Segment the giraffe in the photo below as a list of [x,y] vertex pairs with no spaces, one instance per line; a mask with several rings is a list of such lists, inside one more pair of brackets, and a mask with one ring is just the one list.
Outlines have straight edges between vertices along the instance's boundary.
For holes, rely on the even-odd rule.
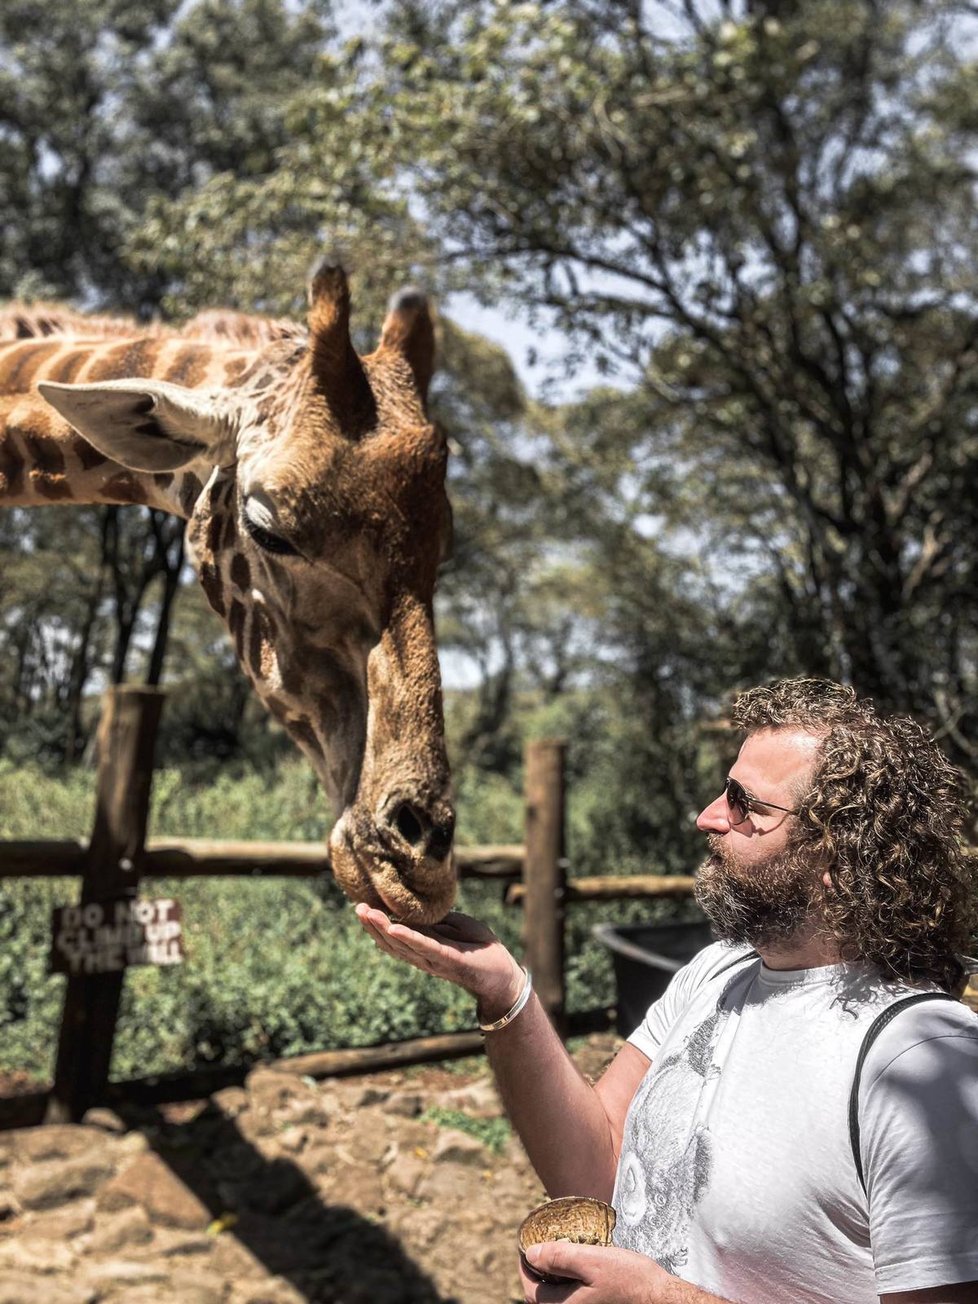
[[21,315],[21,330],[0,328],[0,506],[98,503],[143,504],[186,518],[188,551],[206,598],[230,630],[238,660],[259,696],[311,762],[337,814],[328,842],[333,874],[348,896],[419,924],[442,919],[454,900],[455,876],[451,853],[454,823],[432,610],[436,571],[450,543],[451,515],[445,491],[446,444],[424,408],[433,362],[434,327],[424,295],[410,289],[393,298],[376,350],[360,358],[350,339],[350,290],[344,271],[326,261],[311,276],[307,327],[253,329],[236,313],[229,331],[207,313],[200,320],[200,339],[156,327],[146,335],[119,332],[111,321],[94,322],[89,339],[83,316],[47,311],[48,331],[31,332],[29,312]]

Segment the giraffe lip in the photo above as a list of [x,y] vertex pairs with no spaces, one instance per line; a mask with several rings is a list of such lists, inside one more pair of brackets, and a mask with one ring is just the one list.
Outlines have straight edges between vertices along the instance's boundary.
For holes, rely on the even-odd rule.
[[[377,900],[380,907],[395,921],[410,922],[426,912],[422,901],[403,881],[396,873],[396,868],[393,862],[387,860],[377,863],[378,873],[371,874],[359,857],[354,857],[360,880],[367,892]],[[396,883],[402,887],[402,892],[395,893],[385,889],[382,880],[382,871],[385,867],[394,870]]]
[[348,868],[352,868],[354,881],[351,885],[345,881],[346,875],[338,875],[335,863],[333,867],[334,876],[346,892],[356,900],[360,900],[393,916],[403,913],[401,906],[394,903],[385,896],[376,880],[376,876],[370,873],[365,864],[376,861],[377,857],[363,854],[354,847],[348,826],[341,820],[330,835],[329,842],[334,854],[339,851]]

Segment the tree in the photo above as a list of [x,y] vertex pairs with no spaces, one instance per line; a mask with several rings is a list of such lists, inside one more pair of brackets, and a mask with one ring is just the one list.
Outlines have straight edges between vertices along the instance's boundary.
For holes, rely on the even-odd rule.
[[400,184],[424,195],[425,219],[447,262],[489,297],[511,299],[576,338],[580,354],[635,383],[643,414],[628,453],[645,488],[644,512],[701,547],[703,563],[725,575],[730,610],[753,602],[755,622],[774,604],[793,637],[792,658],[809,669],[848,679],[883,703],[931,719],[960,757],[974,757],[977,744],[978,573],[974,556],[978,318],[973,158],[978,102],[959,5],[817,0],[803,6],[641,5],[616,0],[498,3],[398,4],[372,105],[350,129],[401,161]]
[[298,11],[284,0],[194,0],[188,7],[177,0],[80,0],[70,5],[44,5],[35,0],[10,0],[0,11],[0,192],[4,196],[0,240],[0,297],[29,294],[80,299],[150,315],[171,287],[151,260],[127,264],[122,251],[152,204],[200,185],[216,172],[231,168],[240,178],[265,174],[274,166],[275,151],[288,139],[284,109],[299,88],[318,79],[321,55],[332,37],[327,0],[307,0]]
[[83,750],[89,724],[83,713],[84,696],[92,676],[104,662],[108,648],[103,599],[105,586],[97,515],[92,511],[65,514],[54,509],[36,513],[15,509],[0,514],[0,550],[4,555],[3,577],[0,583],[0,718],[5,753],[40,756],[47,760],[76,759]]

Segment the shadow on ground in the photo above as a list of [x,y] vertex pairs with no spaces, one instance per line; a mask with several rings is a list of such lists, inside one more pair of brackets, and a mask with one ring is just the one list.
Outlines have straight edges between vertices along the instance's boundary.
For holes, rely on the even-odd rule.
[[207,1209],[214,1220],[223,1219],[235,1238],[274,1276],[284,1278],[312,1304],[459,1304],[455,1298],[443,1295],[386,1229],[349,1207],[328,1204],[299,1166],[285,1158],[266,1159],[242,1134],[235,1121],[210,1102],[190,1121],[172,1122],[161,1109],[137,1107],[117,1111],[130,1127],[143,1133],[154,1152]]

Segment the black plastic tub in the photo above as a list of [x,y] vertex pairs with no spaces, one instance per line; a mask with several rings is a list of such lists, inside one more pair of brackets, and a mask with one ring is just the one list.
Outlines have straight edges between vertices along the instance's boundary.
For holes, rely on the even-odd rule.
[[672,975],[714,940],[709,923],[699,922],[663,925],[595,925],[592,930],[594,936],[611,950],[617,989],[616,1029],[621,1036],[628,1036],[640,1024],[651,1004],[664,992]]

